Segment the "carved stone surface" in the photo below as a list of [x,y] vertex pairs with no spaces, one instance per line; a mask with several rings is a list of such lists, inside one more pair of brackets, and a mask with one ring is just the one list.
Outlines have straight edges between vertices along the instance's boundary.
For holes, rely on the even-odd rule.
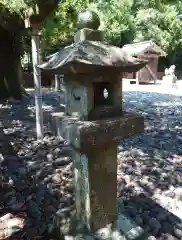
[[80,139],[80,150],[84,152],[88,152],[90,148],[90,150],[94,150],[98,148],[98,150],[101,146],[110,144],[113,142],[117,142],[127,137],[142,133],[144,129],[144,121],[143,117],[135,115],[129,114],[127,114],[121,117],[112,118],[104,120],[100,120],[89,122],[84,122],[81,126],[81,123],[77,123],[79,124],[79,131],[75,132],[74,137]]
[[85,223],[88,229],[90,228],[90,219],[91,215],[90,208],[90,191],[89,186],[90,188],[89,181],[89,171],[88,160],[87,156],[76,151],[73,151],[73,170],[74,176],[75,196],[75,202],[76,206],[77,216],[81,221],[81,222]]
[[66,114],[68,114],[70,116],[74,113],[78,113],[79,116],[84,120],[88,114],[89,109],[88,103],[88,99],[89,91],[87,87],[83,86],[76,86],[73,84],[69,84],[69,82],[66,86],[66,110],[65,108]]
[[116,212],[116,208],[117,186],[117,147],[116,143],[112,143],[106,147],[104,146],[96,151],[92,151],[88,154],[89,164],[90,191],[91,221],[91,225],[94,230],[99,229],[106,225],[116,221],[117,217]]
[[87,153],[90,151],[94,151],[100,148],[105,145],[112,144],[113,142],[117,142],[127,137],[142,133],[144,129],[144,120],[141,116],[134,114],[124,114],[123,116],[119,116],[114,118],[109,118],[101,120],[93,121],[80,121],[79,118],[75,118],[66,116],[65,118],[60,118],[61,126],[62,131],[61,134],[70,144],[83,153]]
[[92,227],[92,230],[96,230],[103,227],[112,222],[116,221],[117,218],[116,213],[116,195],[117,191],[116,187],[117,175],[117,161],[113,160],[117,158],[117,148],[115,143],[101,149],[95,152],[91,152],[87,155],[82,154],[78,152],[74,151],[74,177],[76,192],[76,205],[78,213],[83,222],[87,223],[88,228]]

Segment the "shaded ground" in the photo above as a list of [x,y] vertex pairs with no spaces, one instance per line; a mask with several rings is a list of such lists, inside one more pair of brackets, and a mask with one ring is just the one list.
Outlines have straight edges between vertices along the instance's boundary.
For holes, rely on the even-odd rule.
[[[182,238],[182,226],[180,218],[182,218],[182,175],[181,171],[182,149],[182,105],[180,97],[166,94],[139,92],[133,90],[124,92],[124,105],[127,111],[136,111],[145,117],[145,133],[122,141],[119,147],[118,158],[118,196],[123,200],[125,207],[125,213],[130,216],[133,220],[150,232],[154,236],[159,239],[169,239]],[[36,142],[35,137],[35,123],[34,100],[32,96],[24,99],[21,104],[4,104],[1,109],[0,119],[4,125],[4,134],[1,128],[0,137],[0,150],[2,154],[1,161],[1,184],[0,209],[2,216],[6,213],[11,213],[15,216],[25,219],[24,226],[18,229],[19,231],[10,239],[38,239],[49,239],[48,230],[51,225],[53,216],[58,209],[63,208],[72,207],[74,200],[73,193],[71,163],[69,146],[53,137],[49,127],[49,113],[60,108],[59,102],[60,96],[50,93],[45,93],[43,97],[45,113],[45,136],[44,140],[41,144]]]
[[49,96],[44,98],[44,107],[47,111],[44,117],[45,121],[45,137],[43,143],[37,143],[35,136],[35,120],[33,104],[34,100],[31,96],[25,98],[21,104],[5,104],[1,109],[1,121],[4,129],[1,128],[0,138],[1,166],[1,195],[0,199],[1,211],[2,217],[5,214],[10,213],[25,220],[23,229],[13,229],[14,234],[10,239],[42,239],[50,239],[48,232],[52,222],[53,217],[58,209],[66,207],[70,207],[73,203],[73,195],[71,165],[71,160],[69,156],[69,147],[52,136],[49,130],[49,113],[59,108],[58,97],[54,100],[55,93],[53,97],[49,92]]

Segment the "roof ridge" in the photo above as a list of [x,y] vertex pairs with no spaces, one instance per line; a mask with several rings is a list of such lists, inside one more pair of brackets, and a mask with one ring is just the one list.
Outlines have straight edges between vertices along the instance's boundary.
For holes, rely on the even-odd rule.
[[156,43],[152,40],[147,40],[149,41],[145,41],[133,43],[129,44],[126,44],[122,47],[126,46],[139,45],[146,44],[147,43],[151,43],[156,45]]

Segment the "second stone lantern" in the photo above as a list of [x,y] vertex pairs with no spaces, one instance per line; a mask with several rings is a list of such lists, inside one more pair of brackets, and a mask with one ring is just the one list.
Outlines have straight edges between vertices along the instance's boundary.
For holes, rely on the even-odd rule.
[[103,36],[103,32],[97,29],[100,23],[99,17],[94,13],[90,11],[84,11],[79,15],[77,24],[78,30],[75,35],[74,42],[72,45],[66,47],[47,62],[38,67],[43,71],[58,74],[64,74],[64,78],[66,89],[66,105],[64,113],[57,114],[60,125],[60,130],[62,137],[68,141],[72,147],[73,151],[72,159],[73,163],[76,208],[78,220],[89,229],[89,231],[94,232],[105,227],[109,224],[115,224],[117,221],[117,229],[121,228],[116,207],[117,195],[117,144],[123,139],[133,135],[142,133],[144,130],[144,118],[134,113],[128,113],[123,110],[122,103],[122,85],[121,72],[133,72],[137,71],[144,66],[147,62],[140,61],[125,52],[120,48],[104,43]]

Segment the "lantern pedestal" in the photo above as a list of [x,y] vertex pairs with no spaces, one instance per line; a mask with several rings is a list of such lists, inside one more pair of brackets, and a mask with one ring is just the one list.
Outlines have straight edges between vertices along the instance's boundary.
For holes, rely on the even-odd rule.
[[[102,235],[108,234],[110,237],[114,234],[121,237],[123,232],[130,239],[134,239],[144,233],[142,228],[139,227],[122,214],[122,209],[116,206],[119,204],[117,198],[117,142],[127,137],[143,132],[144,126],[143,118],[135,114],[124,114],[120,117],[94,121],[82,121],[75,117],[64,116],[64,114],[60,115],[59,121],[61,130],[60,135],[69,142],[73,149],[72,154],[75,192],[75,196],[77,227],[82,225],[82,229],[86,228],[88,232],[94,234],[102,239]],[[60,226],[61,219],[58,214],[56,222]]]

